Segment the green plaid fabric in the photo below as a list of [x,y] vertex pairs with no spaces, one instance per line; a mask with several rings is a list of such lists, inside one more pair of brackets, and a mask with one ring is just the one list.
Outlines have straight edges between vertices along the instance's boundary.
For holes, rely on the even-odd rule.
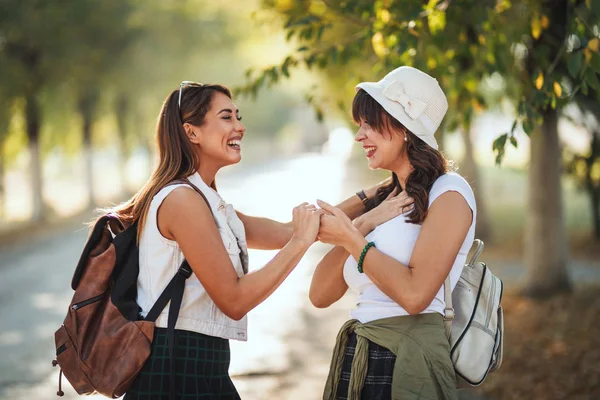
[[[393,374],[396,357],[390,350],[369,340],[368,343],[368,366],[365,381],[361,395],[361,400],[391,400]],[[336,400],[346,400],[348,397],[348,390],[350,382],[351,367],[354,356],[357,343],[356,333],[352,332],[349,336],[345,351],[340,380],[338,386],[336,396]]]
[[[239,400],[240,397],[229,375],[230,353],[229,340],[182,330],[175,330],[176,341],[175,350],[175,369],[177,386],[176,390],[178,399],[229,400]],[[152,400],[168,400],[170,389],[170,363],[167,340],[167,328],[156,328],[150,356],[142,370],[125,396],[125,400],[145,399]]]

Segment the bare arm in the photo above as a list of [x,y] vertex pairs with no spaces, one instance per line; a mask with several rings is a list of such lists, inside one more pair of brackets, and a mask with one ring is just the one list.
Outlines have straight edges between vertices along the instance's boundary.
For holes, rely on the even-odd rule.
[[[243,223],[246,233],[246,237],[249,248],[265,250],[281,249],[291,238],[293,231],[292,222],[283,223],[268,218],[249,216],[237,211],[238,216]],[[353,195],[336,206],[341,210],[351,219],[353,220],[364,213],[364,205],[357,195]],[[384,181],[364,191],[368,198],[374,197],[378,188],[387,182]]]
[[248,216],[236,210],[238,216],[243,223],[249,248],[265,250],[281,249],[288,243],[292,236],[293,232],[292,222],[283,223],[267,218]]
[[[346,214],[350,220],[354,220],[365,213],[364,205],[361,199],[356,195],[352,195],[352,196],[343,201],[339,205],[335,206]],[[375,197],[378,188],[390,182],[388,179],[381,182],[376,185],[364,190],[366,197],[370,199],[371,198]]]
[[159,228],[165,237],[177,241],[192,269],[213,301],[222,312],[231,318],[238,320],[263,301],[278,287],[294,268],[314,241],[318,231],[320,211],[308,210],[305,205],[294,208],[294,234],[281,251],[268,263],[262,268],[240,278],[234,269],[208,206],[200,196],[189,188],[177,188],[165,199],[159,210],[158,219]]
[[[363,270],[377,287],[411,314],[418,314],[429,305],[440,288],[453,265],[459,250],[467,234],[473,218],[472,211],[462,196],[455,192],[446,192],[434,201],[423,224],[408,266],[404,265],[376,249],[369,249],[363,263]],[[363,235],[347,221],[343,221],[345,225],[340,227],[340,242],[357,261],[367,242]],[[343,214],[336,210],[324,208],[329,212],[333,212],[338,217]],[[329,215],[322,218],[335,218]]]
[[[344,294],[348,287],[343,277],[343,266],[350,253],[343,246],[336,246],[318,264],[312,279],[309,297],[314,306],[320,308],[324,308],[329,306],[341,298]],[[408,196],[406,192],[402,192],[398,195],[393,191],[385,201],[375,208],[355,219],[353,225],[363,237],[367,235],[377,226],[399,215],[413,204],[413,199]],[[325,241],[329,240],[328,233],[328,229],[327,218],[321,218],[322,225],[319,234],[319,239]]]
[[[312,304],[318,308],[326,308],[340,299],[346,292],[348,288],[343,276],[343,267],[349,255],[348,251],[342,246],[336,246],[328,252],[317,265],[311,283],[309,294],[309,298]],[[366,225],[359,222],[354,224],[364,237],[370,232]]]

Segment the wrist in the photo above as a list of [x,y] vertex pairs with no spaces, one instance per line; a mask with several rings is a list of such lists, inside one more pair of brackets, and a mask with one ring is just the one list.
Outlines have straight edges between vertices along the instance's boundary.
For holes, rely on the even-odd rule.
[[288,242],[291,247],[301,252],[306,252],[308,249],[313,243],[301,237],[294,235],[292,235],[292,236],[289,242]]
[[366,190],[361,190],[357,192],[356,193],[356,194],[361,201],[364,208],[366,211],[366,202],[367,202],[369,198],[365,191]]
[[353,222],[354,227],[361,233],[361,235],[365,236],[373,230],[373,229],[367,218],[364,217],[365,213],[363,215],[355,219]]
[[359,230],[355,228],[351,232],[348,236],[343,246],[350,254],[354,255],[361,252],[367,242],[363,234]]
[[371,199],[375,197],[377,190],[379,187],[379,185],[375,185],[377,186],[374,186],[364,190],[364,192],[368,199]]

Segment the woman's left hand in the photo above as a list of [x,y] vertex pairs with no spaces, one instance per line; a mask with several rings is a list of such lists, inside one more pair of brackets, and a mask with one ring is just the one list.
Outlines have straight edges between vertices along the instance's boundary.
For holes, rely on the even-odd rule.
[[321,242],[343,247],[357,231],[352,222],[340,209],[320,200],[317,200],[317,205],[327,213],[321,214],[321,223],[319,229],[318,238]]

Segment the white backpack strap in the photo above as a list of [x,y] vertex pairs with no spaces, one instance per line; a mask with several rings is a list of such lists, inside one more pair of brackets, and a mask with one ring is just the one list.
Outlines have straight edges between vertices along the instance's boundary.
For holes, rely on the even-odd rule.
[[[450,276],[449,274],[444,282],[444,298],[445,302],[444,317],[444,323],[446,335],[448,339],[450,338],[452,323],[455,316],[455,311],[453,307],[452,300],[452,294],[450,280]],[[480,239],[475,239],[474,244],[476,247],[475,251],[465,266],[465,268],[472,268],[483,250],[484,244]]]
[[444,282],[444,301],[445,299],[444,320],[445,332],[448,339],[450,338],[451,329],[453,320],[455,315],[454,310],[452,303],[452,296],[450,280],[449,274]]

